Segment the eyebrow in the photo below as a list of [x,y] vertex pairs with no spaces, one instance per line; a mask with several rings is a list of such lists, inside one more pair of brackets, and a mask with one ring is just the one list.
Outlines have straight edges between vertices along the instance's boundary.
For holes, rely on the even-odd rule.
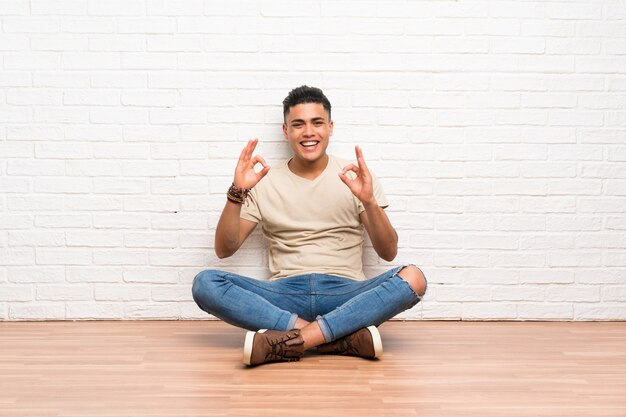
[[[303,119],[293,119],[288,122],[292,124],[295,123],[303,123],[306,121]],[[325,122],[327,120],[323,117],[316,117],[311,119],[312,122],[321,121]]]

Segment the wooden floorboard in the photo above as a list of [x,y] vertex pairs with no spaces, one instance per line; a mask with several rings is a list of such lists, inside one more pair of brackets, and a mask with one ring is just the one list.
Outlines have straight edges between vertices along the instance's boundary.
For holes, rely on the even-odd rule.
[[358,358],[325,356],[309,353],[301,362],[270,364],[248,369],[240,362],[244,331],[217,321],[118,321],[114,322],[0,322],[0,416],[4,417],[233,416],[437,416],[506,416],[563,417],[626,416],[626,323],[538,322],[389,322],[381,327],[385,352],[381,360],[371,361]]

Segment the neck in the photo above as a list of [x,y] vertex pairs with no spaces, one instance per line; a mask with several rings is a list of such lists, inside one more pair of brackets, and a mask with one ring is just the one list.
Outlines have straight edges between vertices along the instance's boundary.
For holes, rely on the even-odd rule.
[[294,157],[289,161],[288,166],[291,171],[295,174],[304,178],[309,179],[315,179],[323,172],[327,165],[330,157],[326,154],[325,155],[314,161],[309,162],[298,159]]

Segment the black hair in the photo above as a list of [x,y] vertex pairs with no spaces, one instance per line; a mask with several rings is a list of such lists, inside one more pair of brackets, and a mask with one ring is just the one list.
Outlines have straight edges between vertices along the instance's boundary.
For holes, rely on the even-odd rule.
[[328,113],[330,120],[331,110],[331,106],[330,102],[321,89],[304,85],[303,85],[290,91],[286,98],[283,101],[283,114],[285,119],[288,112],[289,112],[290,108],[299,104],[308,103],[320,103]]

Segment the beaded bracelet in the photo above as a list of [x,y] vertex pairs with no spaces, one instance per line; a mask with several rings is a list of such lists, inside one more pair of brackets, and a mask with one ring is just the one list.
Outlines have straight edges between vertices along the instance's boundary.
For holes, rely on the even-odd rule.
[[226,194],[228,200],[234,203],[239,204],[243,204],[245,201],[248,205],[247,198],[249,197],[250,189],[244,189],[236,187],[233,182]]

